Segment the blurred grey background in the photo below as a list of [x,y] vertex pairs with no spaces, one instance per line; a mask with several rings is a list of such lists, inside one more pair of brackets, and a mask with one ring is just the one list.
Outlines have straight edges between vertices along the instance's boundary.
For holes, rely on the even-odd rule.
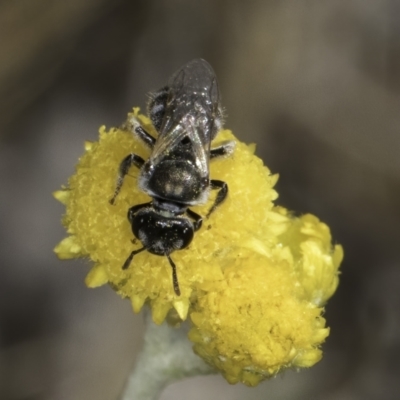
[[0,398],[4,400],[97,400],[116,399],[142,343],[142,317],[133,314],[129,303],[118,298],[109,287],[89,291],[82,282],[90,266],[84,261],[59,262],[51,250],[66,235],[59,221],[64,209],[50,194],[66,182],[83,150],[83,140],[96,140],[99,125],[119,126],[133,105],[145,106],[147,92],[160,88],[179,66],[196,57],[206,58],[216,70],[227,115],[226,125],[243,141],[258,143],[257,152],[273,172],[280,173],[278,203],[302,213],[312,212],[330,225],[334,239],[346,248],[340,287],[325,311],[331,331],[321,363],[306,372],[288,372],[251,390],[241,385],[230,386],[219,376],[189,379],[166,388],[161,400],[240,399],[288,399],[359,400],[400,398],[400,267],[399,263],[400,181],[400,0],[248,0],[158,0],[71,0],[67,2],[47,0],[4,0],[0,2],[0,268]]

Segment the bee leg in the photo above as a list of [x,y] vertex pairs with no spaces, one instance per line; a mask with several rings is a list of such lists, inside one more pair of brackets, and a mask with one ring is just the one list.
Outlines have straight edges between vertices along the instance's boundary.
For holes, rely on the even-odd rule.
[[236,144],[234,141],[227,141],[215,148],[211,149],[210,154],[210,156],[211,160],[217,158],[230,156],[233,152],[235,148]]
[[126,129],[130,131],[136,135],[145,145],[151,149],[153,148],[156,141],[156,139],[152,136],[142,127],[140,123],[136,117],[132,116],[127,121],[121,128]]
[[201,227],[202,226],[203,218],[199,215],[193,211],[189,209],[187,209],[186,212],[189,217],[194,220],[194,231],[198,231]]
[[123,159],[120,165],[119,170],[119,174],[117,180],[116,188],[113,197],[109,200],[110,204],[114,204],[116,198],[121,189],[125,175],[127,174],[131,166],[134,165],[138,168],[140,169],[144,163],[144,160],[139,156],[135,154],[131,153]]
[[225,182],[218,180],[212,180],[211,179],[210,184],[211,189],[216,190],[218,190],[218,192],[215,200],[214,203],[209,211],[206,216],[207,219],[213,211],[214,212],[217,207],[226,199],[228,192],[228,186]]

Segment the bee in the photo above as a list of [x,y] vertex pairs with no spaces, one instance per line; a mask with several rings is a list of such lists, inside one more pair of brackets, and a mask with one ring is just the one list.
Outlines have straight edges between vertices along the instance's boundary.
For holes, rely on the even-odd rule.
[[221,129],[223,119],[218,86],[215,73],[210,65],[204,59],[195,59],[180,68],[169,80],[167,85],[151,95],[148,107],[148,115],[158,134],[156,139],[144,129],[136,118],[132,116],[125,125],[152,151],[147,161],[132,152],[121,161],[115,192],[109,203],[113,204],[123,184],[124,178],[132,166],[139,169],[138,188],[153,199],[147,203],[135,205],[128,210],[128,217],[134,236],[141,242],[142,247],[131,252],[121,268],[125,269],[129,267],[135,255],[145,250],[155,255],[167,257],[172,270],[172,281],[175,294],[180,296],[180,288],[175,264],[171,258],[171,253],[185,248],[192,242],[194,235],[202,226],[203,218],[188,207],[206,203],[209,197],[210,190],[218,190],[217,195],[206,216],[207,219],[226,198],[228,194],[228,185],[223,181],[210,179],[209,166],[210,160],[231,155],[235,147],[235,141],[227,141],[212,149],[211,143]]

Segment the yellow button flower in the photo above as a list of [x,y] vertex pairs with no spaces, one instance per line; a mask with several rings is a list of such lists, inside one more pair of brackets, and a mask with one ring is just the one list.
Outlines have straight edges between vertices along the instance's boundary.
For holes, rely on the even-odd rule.
[[[134,153],[146,159],[150,151],[129,132],[114,128],[108,131],[102,126],[99,142],[85,144],[85,152],[67,186],[53,195],[67,207],[63,221],[69,236],[54,249],[60,259],[88,257],[95,263],[85,281],[90,288],[108,283],[122,296],[130,299],[135,312],[139,312],[146,302],[151,306],[153,320],[160,325],[172,312],[184,321],[189,314],[193,325],[188,337],[193,341],[195,352],[220,371],[230,383],[242,382],[248,385],[254,385],[288,367],[309,367],[321,359],[319,346],[330,333],[322,316],[323,306],[335,291],[338,284],[338,270],[343,254],[341,246],[332,246],[329,228],[312,215],[295,218],[284,209],[273,204],[278,195],[273,187],[277,180],[254,154],[254,146],[241,143],[227,130],[221,131],[214,142],[214,146],[223,141],[236,140],[236,148],[233,156],[211,162],[211,178],[226,181],[229,187],[229,198],[203,224],[188,248],[174,253],[181,295],[177,296],[173,289],[171,269],[167,259],[144,252],[136,255],[128,269],[121,269],[129,253],[141,245],[134,238],[127,216],[128,209],[134,205],[150,201],[148,196],[139,191],[136,180],[138,172],[133,166],[113,206],[109,202],[114,192],[120,162],[127,154]],[[149,120],[135,109],[133,113],[147,131],[157,136]],[[216,193],[212,193],[209,204],[192,208],[196,213],[205,216]]]
[[[252,386],[288,367],[311,367],[323,357],[319,346],[329,334],[329,329],[325,327],[325,319],[321,317],[322,310],[321,305],[332,295],[338,284],[337,270],[342,257],[342,248],[337,246],[331,251],[329,232],[326,226],[309,214],[299,219],[290,219],[289,226],[273,246],[259,244],[252,249],[237,248],[234,255],[227,256],[227,264],[222,260],[224,277],[218,290],[203,292],[193,304],[191,316],[194,326],[188,335],[195,344],[194,350],[210,364],[220,370],[230,383],[242,382]],[[282,215],[283,210],[276,210]]]

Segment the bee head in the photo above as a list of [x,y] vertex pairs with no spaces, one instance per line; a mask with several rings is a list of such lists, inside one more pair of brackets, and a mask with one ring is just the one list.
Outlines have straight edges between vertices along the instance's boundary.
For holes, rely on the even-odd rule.
[[135,214],[131,220],[132,230],[134,234],[141,242],[146,250],[155,255],[168,255],[175,251],[186,248],[192,241],[194,234],[194,226],[190,219],[183,215],[177,216],[161,210],[157,210],[152,207],[146,207]]

